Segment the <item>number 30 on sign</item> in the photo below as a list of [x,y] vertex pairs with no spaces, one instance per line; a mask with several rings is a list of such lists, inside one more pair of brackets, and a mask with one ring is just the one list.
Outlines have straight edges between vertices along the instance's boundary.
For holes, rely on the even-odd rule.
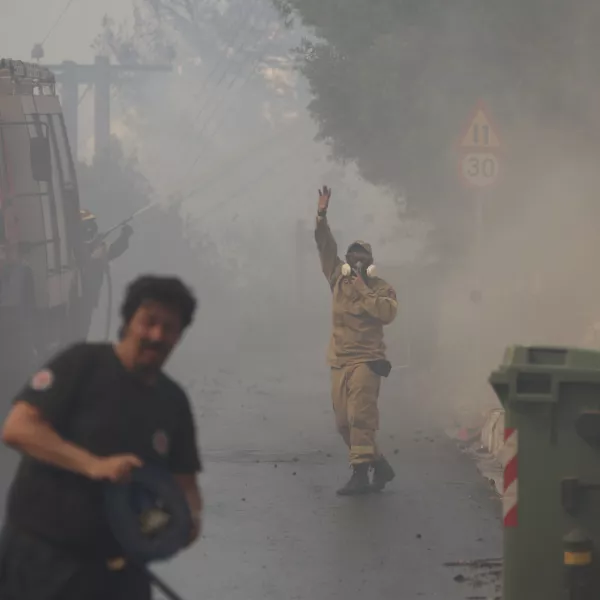
[[497,157],[491,153],[486,153],[476,152],[466,154],[462,157],[461,166],[461,171],[464,181],[473,187],[485,187],[493,184],[497,180],[499,166]]

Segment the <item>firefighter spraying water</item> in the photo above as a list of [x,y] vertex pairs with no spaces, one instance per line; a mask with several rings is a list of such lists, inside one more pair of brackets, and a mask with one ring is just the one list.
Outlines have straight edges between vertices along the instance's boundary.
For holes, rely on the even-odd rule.
[[83,272],[84,290],[84,301],[82,305],[82,330],[89,332],[93,313],[98,306],[103,283],[106,279],[109,289],[109,298],[105,334],[107,338],[110,332],[110,316],[112,305],[112,282],[110,272],[110,263],[124,254],[129,246],[129,240],[133,233],[132,227],[126,223],[121,225],[121,231],[116,240],[109,245],[105,242],[107,235],[115,229],[100,235],[98,227],[96,216],[88,210],[82,209],[80,213],[81,217],[82,234],[86,250],[87,264]]

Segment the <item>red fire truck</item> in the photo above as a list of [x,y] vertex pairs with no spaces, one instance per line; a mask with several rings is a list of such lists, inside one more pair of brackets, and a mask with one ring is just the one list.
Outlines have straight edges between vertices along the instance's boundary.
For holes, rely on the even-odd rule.
[[77,180],[54,76],[49,70],[37,65],[1,58],[0,63],[0,386],[4,389],[23,384],[28,372],[65,344],[88,336],[78,317],[83,300],[81,271],[85,258],[80,222],[80,210]]

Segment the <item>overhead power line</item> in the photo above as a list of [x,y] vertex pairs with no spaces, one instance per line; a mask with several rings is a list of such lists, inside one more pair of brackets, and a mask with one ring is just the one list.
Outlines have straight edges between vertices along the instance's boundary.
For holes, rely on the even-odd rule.
[[41,46],[43,47],[50,37],[54,32],[70,8],[74,1],[75,0],[68,0],[62,11],[54,23],[51,27],[42,41]]
[[[222,98],[221,102],[217,103],[214,110],[206,121],[198,134],[201,139],[210,125],[214,126],[213,132],[205,141],[204,148],[201,148],[194,161],[185,173],[184,178],[196,167],[202,156],[202,151],[207,147],[209,142],[215,139],[218,132],[226,121],[226,118],[233,110],[228,106],[232,99],[239,98],[239,93],[249,82],[256,73],[257,68],[268,53],[268,48],[259,56],[249,63],[249,67],[246,71],[245,75],[242,79],[243,68],[239,70],[229,84],[225,93]],[[231,93],[232,87],[241,80],[235,94]],[[222,113],[219,119],[214,118],[219,114],[217,113]]]
[[[213,134],[202,146],[191,163],[184,170],[179,180],[182,183],[187,180],[200,160],[209,141],[213,139],[224,120],[227,113],[224,109],[230,102],[227,102],[238,95],[232,93],[233,86],[241,80],[242,82],[237,91],[238,92],[245,86],[256,72],[256,68],[268,53],[268,49],[266,49],[257,57],[250,57],[240,63],[230,63],[219,83],[223,81],[227,73],[236,66],[238,67],[233,74],[233,78],[229,82],[220,98],[218,97],[213,110],[204,123],[197,135],[201,138],[210,125],[215,125],[215,117],[220,113],[224,113],[223,117],[216,123],[217,127]],[[265,27],[259,30],[255,41],[259,41],[263,35],[269,28],[269,22]],[[204,112],[210,102],[207,102],[193,120],[193,124],[197,121],[199,116]],[[248,41],[243,45],[244,49],[248,44]],[[264,16],[267,16],[268,11],[264,11]],[[218,90],[218,86],[214,90]]]
[[[250,0],[245,0],[245,9],[240,18],[227,28],[227,33],[232,33],[225,42],[226,47],[232,50],[233,57],[244,49],[248,42],[244,37],[255,29],[254,21],[258,13],[256,9],[260,7],[262,0],[255,0],[253,5]],[[218,92],[231,67],[232,59],[226,55],[217,59],[207,76],[202,79],[201,85],[203,89],[209,84],[213,84],[213,79],[217,80],[206,95],[200,107],[191,119],[189,127],[193,127],[214,99],[218,97]],[[172,185],[175,186],[177,182],[182,182],[196,163],[178,176],[173,176]]]
[[[240,27],[237,33],[236,40],[241,42],[233,51],[234,56],[239,52],[244,50],[249,41],[243,39],[243,34],[252,32],[254,28],[252,23],[255,11],[254,9],[260,7],[260,0],[255,0],[254,7],[246,11],[244,20],[246,27]],[[227,57],[219,61],[212,70],[209,76],[205,82],[214,74],[219,67],[224,65],[225,69],[221,73],[213,91],[216,92],[223,81],[230,71],[233,61]],[[214,98],[215,94],[211,94],[205,101],[192,119],[192,124],[195,124],[205,111],[208,106]]]

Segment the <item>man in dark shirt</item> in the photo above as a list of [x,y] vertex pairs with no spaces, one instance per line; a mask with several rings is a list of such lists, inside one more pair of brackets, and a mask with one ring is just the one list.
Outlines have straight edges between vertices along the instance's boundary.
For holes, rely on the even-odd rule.
[[170,471],[184,491],[194,518],[194,531],[190,533],[190,545],[200,533],[202,501],[196,477],[202,468],[190,403],[184,391],[162,371],[163,365],[193,319],[197,300],[178,279],[144,276],[130,284],[121,311],[123,323],[118,344],[76,344],[52,359],[18,394],[2,431],[3,442],[24,454],[9,495],[6,524],[0,539],[0,597],[4,600],[150,600],[150,585],[143,573],[127,562],[108,528],[103,509],[103,485],[126,480],[133,469],[145,463],[161,464]]

